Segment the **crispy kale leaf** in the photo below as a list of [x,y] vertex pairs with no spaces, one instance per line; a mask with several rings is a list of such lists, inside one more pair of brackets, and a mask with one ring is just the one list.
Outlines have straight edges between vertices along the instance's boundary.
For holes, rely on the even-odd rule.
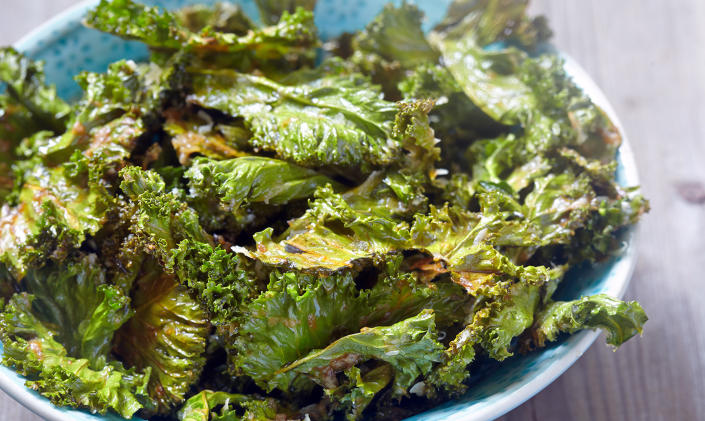
[[172,136],[171,143],[178,157],[179,163],[183,165],[190,165],[193,155],[202,155],[209,158],[218,159],[225,159],[246,156],[248,152],[241,150],[243,145],[249,137],[248,131],[243,128],[239,130],[235,127],[229,126],[230,130],[224,132],[212,127],[212,121],[203,121],[199,118],[184,120],[173,118],[169,118],[163,128]]
[[209,314],[209,322],[218,327],[226,326],[234,322],[240,315],[245,302],[253,298],[258,290],[257,280],[241,257],[219,247],[184,239],[173,252],[167,267],[167,271],[173,271],[182,284],[188,287]]
[[504,39],[507,32],[512,30],[511,24],[522,19],[527,2],[522,0],[506,1],[500,6],[501,0],[474,1],[455,1],[456,8],[464,4],[472,8],[457,16],[452,6],[445,20],[460,19],[450,24],[442,24],[432,33],[430,38],[433,44],[440,52],[445,64],[471,100],[497,121],[513,125],[518,122],[517,110],[535,107],[535,100],[528,89],[516,74],[516,66],[524,57],[522,52],[514,48],[497,51],[482,48],[487,45]]
[[376,395],[391,383],[394,375],[392,366],[385,364],[371,370],[363,375],[360,369],[356,367],[352,367],[344,372],[349,381],[345,384],[333,389],[326,390],[326,394],[337,403],[336,411],[345,411],[347,420],[357,420],[363,418],[363,412],[372,402]]
[[[30,135],[34,132],[31,121],[31,115],[19,105],[15,104],[13,100],[6,95],[0,95],[0,206],[11,199],[11,195],[15,182],[15,176],[12,169],[13,162],[17,159],[15,150],[21,140]],[[49,132],[39,132],[43,135],[49,135]]]
[[428,389],[429,396],[434,396],[438,388],[453,393],[458,393],[465,390],[463,383],[470,374],[467,367],[474,359],[478,349],[482,349],[492,358],[500,361],[512,355],[513,340],[523,334],[528,334],[529,341],[539,347],[543,347],[546,341],[553,341],[561,331],[570,333],[587,328],[603,328],[607,333],[607,343],[617,347],[640,331],[647,318],[641,306],[635,302],[626,302],[601,294],[566,302],[553,302],[544,307],[540,307],[540,288],[528,285],[516,284],[508,288],[508,294],[489,302],[475,312],[471,323],[456,336],[445,353],[443,363],[435,369],[428,382],[433,387]]
[[129,298],[114,286],[107,284],[103,268],[99,263],[96,255],[88,255],[62,265],[49,265],[39,269],[32,269],[24,279],[27,289],[33,296],[33,305],[34,313],[41,322],[55,332],[54,339],[62,345],[69,356],[88,360],[92,368],[101,369],[108,359],[114,332],[123,325],[132,314]]
[[228,393],[220,391],[215,392],[210,390],[204,390],[190,398],[179,412],[179,418],[181,421],[254,420],[264,421],[267,420],[274,420],[277,416],[277,403],[272,399],[258,399],[245,395]]
[[[527,0],[456,0],[451,5],[443,22],[438,25],[430,35],[431,42],[440,52],[445,64],[461,85],[470,98],[493,118],[503,122],[511,122],[517,116],[506,113],[526,100],[526,90],[512,74],[516,62],[525,56],[516,47],[525,50],[533,50],[551,36],[543,18],[530,19],[526,16]],[[500,48],[484,48],[488,46]]]
[[[444,66],[431,63],[424,63],[417,66],[407,74],[405,78],[399,82],[398,87],[402,96],[405,100],[420,99],[435,99],[435,108],[431,115],[434,130],[443,143],[444,152],[448,150],[457,151],[456,147],[467,146],[467,142],[478,137],[485,133],[491,133],[497,126],[481,109],[477,107],[463,91],[461,86]],[[453,162],[458,158],[451,155],[447,155],[449,161]]]
[[541,267],[517,265],[496,249],[494,245],[522,245],[529,239],[533,239],[531,231],[520,223],[502,218],[500,213],[477,214],[446,207],[439,209],[433,207],[428,215],[417,215],[412,225],[391,215],[389,209],[363,202],[359,208],[352,206],[342,196],[324,188],[317,193],[318,199],[311,203],[311,209],[298,221],[294,221],[288,235],[280,242],[273,241],[270,229],[257,233],[254,237],[258,244],[255,251],[238,250],[267,263],[305,269],[322,269],[332,271],[351,266],[358,259],[379,259],[396,250],[419,250],[431,254],[435,260],[442,263],[440,272],[452,271],[455,281],[472,291],[472,283],[468,279],[484,278],[502,275],[519,278],[530,283],[540,284],[558,276],[560,272]]
[[128,417],[141,407],[152,405],[144,389],[150,372],[140,375],[133,371],[126,371],[119,363],[112,361],[110,351],[114,333],[132,314],[129,299],[116,287],[106,283],[104,272],[95,255],[88,255],[62,265],[54,264],[28,271],[23,284],[32,295],[16,295],[1,327],[6,356],[5,363],[17,367],[20,372],[29,377],[29,385],[58,404],[86,408],[103,413],[110,408]]
[[[118,117],[125,111],[119,102],[116,104],[111,101],[122,97],[130,101],[126,98],[130,84],[122,71],[123,67],[114,63],[106,74],[85,73],[79,78],[79,83],[84,89],[84,105],[74,112],[71,119],[67,125],[67,131],[57,136],[49,136],[43,135],[30,137],[23,142],[18,151],[24,158],[39,157],[49,164],[55,164],[66,160],[71,157],[74,151],[82,149],[94,138],[94,131]],[[102,134],[101,139],[111,132]],[[104,85],[106,90],[100,90]]]
[[254,235],[258,246],[252,252],[242,249],[238,250],[269,264],[293,267],[299,269],[322,269],[334,271],[344,267],[351,267],[355,260],[369,258],[381,258],[393,250],[402,249],[410,240],[409,224],[404,221],[394,217],[390,208],[381,206],[365,207],[368,203],[362,202],[361,209],[355,209],[339,194],[334,193],[329,187],[316,191],[316,200],[311,203],[310,208],[302,218],[292,222],[289,232],[282,241],[274,241],[271,227]]
[[257,150],[272,151],[280,158],[307,167],[321,168],[347,176],[357,173],[367,174],[375,168],[391,163],[399,149],[391,137],[391,123],[396,112],[395,104],[379,99],[379,91],[360,75],[327,76],[294,86],[283,85],[263,77],[223,70],[194,72],[194,92],[187,100],[204,107],[216,109],[235,117],[243,118],[248,129],[252,132],[251,147]]
[[[398,112],[395,118],[392,133],[393,138],[399,142],[404,151],[405,155],[403,159],[398,161],[399,171],[403,177],[413,177],[419,172],[425,177],[424,181],[434,180],[436,176],[435,165],[440,156],[440,149],[436,146],[440,141],[435,137],[435,133],[430,124],[429,115],[435,104],[429,100],[400,102]],[[404,195],[395,189],[397,196],[404,201]]]
[[157,402],[157,412],[164,413],[183,402],[190,386],[197,381],[205,363],[204,353],[209,327],[207,318],[199,304],[192,299],[184,288],[179,286],[172,276],[162,272],[161,269],[148,261],[143,268],[143,274],[137,283],[132,299],[135,315],[115,334],[115,350],[125,363],[140,370],[151,370],[152,374],[148,384],[149,395]]
[[[580,148],[581,152],[593,158],[612,159],[621,139],[614,126],[599,108],[594,105],[572,81],[563,68],[562,60],[554,54],[543,54],[531,59],[524,50],[532,48],[544,38],[540,21],[529,22],[525,15],[526,1],[487,0],[478,2],[458,1],[451,8],[445,22],[435,29],[431,36],[432,44],[441,52],[445,65],[468,97],[488,115],[498,122],[509,125],[521,125],[524,135],[509,134],[496,139],[477,143],[471,147],[472,161],[482,163],[490,160],[494,165],[486,169],[491,181],[497,181],[504,171],[521,166],[537,155],[545,154],[559,147],[571,145]],[[484,178],[485,174],[475,172],[475,178]]]
[[350,47],[353,52],[349,60],[361,72],[370,76],[373,82],[381,85],[387,99],[397,100],[401,97],[396,85],[404,78],[404,72],[424,63],[433,63],[437,62],[439,55],[428,43],[421,27],[423,13],[414,5],[404,2],[398,7],[388,3],[377,17],[362,31],[358,33],[352,38]]
[[599,294],[572,301],[551,303],[538,314],[531,334],[536,345],[542,347],[546,341],[554,341],[561,332],[573,333],[579,330],[588,328],[592,329],[601,328],[607,332],[607,343],[617,347],[638,333],[641,333],[644,324],[647,320],[647,316],[641,306],[636,302],[624,302],[603,294]]
[[119,172],[122,178],[121,189],[136,206],[135,224],[131,228],[132,232],[142,241],[144,247],[164,264],[169,261],[172,250],[176,249],[180,242],[188,239],[208,244],[212,244],[212,237],[200,226],[197,213],[183,202],[181,193],[177,191],[166,192],[166,184],[160,175],[152,171],[145,171],[137,167],[128,167]]
[[[286,236],[286,243],[272,244],[271,230],[264,230],[254,236],[260,246],[256,252],[259,259],[271,264],[290,264],[298,268],[322,267],[331,270],[350,265],[355,259],[378,257],[385,254],[395,247],[401,247],[410,241],[409,226],[402,218],[426,209],[427,199],[422,190],[436,177],[434,165],[440,154],[434,132],[429,126],[428,113],[434,103],[427,101],[400,103],[391,133],[403,153],[392,164],[387,172],[373,171],[364,183],[342,195],[336,193],[329,187],[319,189],[316,194],[317,200],[311,203],[305,215],[290,223],[290,228]],[[340,222],[340,226],[333,226],[336,220]]]
[[30,114],[30,123],[34,131],[48,130],[58,133],[64,131],[64,121],[69,112],[70,108],[57,94],[55,88],[46,85],[44,76],[43,63],[31,60],[10,47],[0,48],[0,79],[7,90],[6,97],[8,102],[21,107]]
[[154,7],[150,7],[128,0],[118,0],[108,1],[104,0],[86,16],[85,22],[88,26],[129,39],[134,39],[143,41],[154,47],[177,49],[181,48],[191,34],[177,24],[176,18],[170,13]]
[[211,6],[200,4],[189,5],[175,12],[175,17],[179,23],[187,28],[192,32],[198,33],[205,28],[209,27],[219,32],[232,33],[239,35],[244,35],[250,30],[256,27],[238,4],[226,2],[218,2]]
[[260,384],[269,388],[282,385],[273,381],[277,371],[315,349],[321,348],[343,335],[355,332],[366,326],[389,325],[410,317],[427,308],[435,309],[441,322],[445,324],[462,320],[468,298],[462,289],[450,282],[439,282],[428,286],[419,282],[413,274],[399,274],[400,259],[393,259],[369,290],[358,291],[354,278],[350,272],[322,277],[291,272],[280,274],[273,274],[268,289],[246,307],[239,335],[235,343],[236,353],[235,364]]
[[604,115],[575,85],[565,73],[561,59],[551,56],[526,59],[522,65],[522,69],[531,69],[531,74],[523,79],[535,94],[531,94],[536,100],[550,96],[553,101],[562,101],[559,109],[554,105],[546,106],[534,104],[516,108],[520,115],[524,132],[520,135],[512,133],[476,142],[468,148],[468,157],[473,166],[473,176],[477,179],[497,181],[505,178],[520,189],[533,178],[544,175],[540,172],[534,172],[530,178],[521,179],[529,169],[538,169],[543,167],[534,165],[537,161],[560,154],[566,147],[572,148],[588,159],[600,160],[605,164],[613,160],[615,152],[621,141],[620,137],[614,126]]
[[84,187],[82,183],[69,176],[69,171],[64,167],[49,168],[35,161],[26,161],[26,171],[22,176],[24,183],[19,192],[18,203],[15,207],[3,206],[0,216],[0,259],[8,268],[17,280],[21,279],[29,267],[51,258],[62,258],[74,247],[78,247],[87,234],[93,234],[101,227],[109,199],[98,189],[92,190]]
[[55,332],[42,323],[33,312],[33,297],[25,293],[19,293],[14,296],[0,315],[0,337],[4,348],[3,364],[14,368],[19,373],[27,377],[27,386],[47,397],[56,405],[89,409],[103,414],[111,409],[126,418],[132,417],[138,410],[151,407],[153,404],[147,394],[147,383],[150,378],[149,368],[142,375],[133,370],[126,370],[119,362],[111,362],[99,369],[92,368],[89,360],[69,356],[65,348],[54,339]]
[[311,11],[315,10],[316,0],[255,0],[260,13],[261,20],[266,24],[275,24],[279,22],[285,12],[291,13],[295,12],[298,7]]
[[[512,250],[504,250],[519,263],[530,261],[559,264],[602,259],[615,249],[615,234],[635,216],[647,211],[648,205],[634,190],[624,190],[614,183],[614,155],[621,139],[615,127],[598,107],[578,88],[565,71],[562,60],[554,54],[541,54],[532,58],[515,47],[530,48],[525,40],[541,38],[540,22],[528,22],[524,16],[525,2],[508,2],[507,7],[498,7],[502,2],[487,1],[483,2],[456,2],[445,22],[437,28],[433,36],[434,45],[440,49],[450,72],[471,100],[498,122],[514,125],[514,129],[498,137],[476,141],[467,149],[467,157],[472,167],[472,180],[463,184],[460,178],[454,179],[453,195],[463,197],[481,190],[484,182],[500,185],[516,200],[522,191],[529,193],[516,211],[539,238],[527,237],[525,244],[514,244]],[[587,231],[606,235],[586,235]],[[464,199],[463,204],[470,205],[471,199]]]
[[569,171],[559,175],[549,174],[542,178],[536,179],[534,183],[534,190],[528,194],[525,200],[525,204],[527,211],[527,217],[534,221],[542,229],[541,238],[552,243],[565,243],[571,240],[576,229],[585,223],[591,212],[596,210],[597,206],[596,195],[590,184],[589,178],[584,175],[576,176]]
[[118,162],[130,155],[137,145],[137,140],[153,123],[158,112],[175,96],[179,96],[174,92],[182,87],[182,57],[176,57],[162,67],[153,64],[147,65],[138,65],[131,61],[120,61],[111,64],[105,73],[83,72],[75,78],[84,91],[83,96],[76,106],[67,125],[68,131],[57,137],[41,136],[28,139],[19,147],[20,154],[27,158],[34,156],[41,157],[44,162],[53,165],[67,161],[80,151],[93,167],[111,168],[115,171],[120,169]]
[[507,287],[503,295],[482,305],[473,315],[472,322],[456,336],[444,354],[442,364],[436,367],[427,382],[427,395],[432,397],[436,395],[439,389],[452,393],[460,393],[466,389],[464,382],[469,376],[468,365],[474,361],[478,349],[482,349],[492,358],[500,361],[512,355],[510,348],[513,339],[521,334],[532,325],[536,309],[540,302],[540,287],[519,283]]
[[[34,263],[40,264],[48,258],[60,259],[74,247],[79,246],[86,236],[96,234],[110,217],[109,212],[116,204],[114,196],[117,190],[116,172],[130,159],[147,129],[146,119],[160,107],[162,99],[177,83],[174,69],[158,69],[148,78],[144,67],[139,67],[133,63],[124,61],[112,64],[105,74],[83,73],[78,79],[84,90],[84,94],[68,124],[71,129],[58,137],[34,136],[25,140],[19,149],[21,155],[29,159],[15,165],[20,176],[17,206],[4,209],[1,225],[6,234],[2,237],[14,239],[2,249],[3,260],[18,279]],[[17,246],[26,248],[28,252],[18,253]]]
[[242,206],[252,203],[263,203],[269,205],[282,205],[294,200],[311,197],[318,187],[327,185],[340,186],[335,181],[310,169],[276,159],[254,156],[219,161],[207,159],[197,159],[184,176],[189,179],[189,184],[192,196],[215,196],[225,203],[234,211]]
[[403,396],[419,377],[428,373],[436,362],[440,361],[443,347],[436,339],[436,329],[433,311],[426,309],[416,316],[409,318],[387,327],[364,328],[358,333],[343,337],[321,350],[314,351],[277,372],[274,380],[279,388],[285,390],[299,376],[306,376],[326,388],[333,388],[338,386],[337,374],[364,361],[372,359],[385,362],[393,368],[394,374],[393,387],[395,396]]
[[442,209],[432,208],[432,212],[427,216],[419,216],[412,228],[412,236],[417,248],[426,250],[438,260],[446,262],[456,281],[463,285],[472,293],[475,286],[466,284],[468,279],[473,280],[504,275],[530,283],[539,285],[561,274],[560,269],[549,269],[543,266],[518,265],[498,250],[499,246],[522,244],[533,239],[530,229],[520,222],[504,219],[502,213],[483,210],[479,215],[469,213],[456,209],[446,207]]
[[391,4],[386,4],[382,12],[356,37],[356,47],[364,53],[374,53],[389,61],[397,61],[405,69],[412,68],[423,63],[434,62],[438,59],[438,54],[429,45],[421,28],[423,13],[414,5],[404,2],[399,8]]
[[459,34],[466,29],[470,29],[471,35],[479,45],[487,45],[497,40],[505,40],[516,34],[516,30],[528,29],[519,25],[525,16],[524,15],[529,3],[527,0],[482,0],[478,1],[466,0],[455,0],[450,5],[443,20],[437,25],[436,30],[447,31],[456,27],[455,32]]
[[0,203],[4,203],[14,187],[12,164],[17,158],[15,151],[21,140],[34,134],[38,136],[50,136],[53,132],[58,134],[64,131],[64,124],[70,110],[69,106],[57,96],[55,88],[47,86],[44,79],[43,64],[29,59],[10,47],[0,49],[0,91],[4,91],[0,96]]
[[198,32],[192,32],[180,23],[178,18],[170,12],[136,3],[131,0],[102,0],[96,8],[89,12],[85,20],[88,26],[131,40],[138,40],[155,49],[171,51],[186,50],[199,56],[206,62],[236,63],[237,67],[243,70],[248,70],[268,60],[282,60],[288,55],[307,54],[307,50],[317,45],[318,40],[313,21],[313,13],[300,8],[292,13],[285,12],[276,25],[250,30],[242,36],[235,33],[220,32],[209,26]]

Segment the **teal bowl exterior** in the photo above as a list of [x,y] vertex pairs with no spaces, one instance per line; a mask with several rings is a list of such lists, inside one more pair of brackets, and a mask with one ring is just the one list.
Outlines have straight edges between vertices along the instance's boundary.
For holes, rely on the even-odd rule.
[[[584,331],[571,336],[565,336],[543,349],[524,355],[515,356],[501,363],[488,362],[480,364],[473,372],[471,387],[466,395],[409,419],[415,421],[438,421],[443,420],[484,421],[499,417],[526,401],[547,386],[566,370],[585,352],[598,336],[598,332]],[[69,100],[80,95],[80,90],[72,77],[81,71],[104,71],[109,63],[125,58],[140,60],[147,58],[147,50],[141,43],[125,41],[84,27],[80,23],[86,11],[96,4],[98,0],[90,0],[79,4],[54,18],[17,42],[14,46],[35,59],[44,60],[48,80],[56,85],[61,96]],[[624,234],[624,247],[620,255],[605,263],[577,268],[571,272],[557,293],[558,298],[569,299],[599,293],[605,293],[620,297],[624,294],[632,274],[636,258],[634,232]],[[350,0],[317,0],[316,23],[323,38],[329,38],[343,32],[362,28],[381,10],[386,0],[355,0],[356,6],[351,8]],[[0,389],[43,418],[54,421],[117,421],[123,418],[113,414],[102,415],[53,406],[47,399],[24,386],[24,378],[7,367],[0,366]],[[622,131],[624,142],[619,151],[617,176],[620,184],[627,186],[638,185],[638,177],[631,149],[620,122],[604,95],[588,75],[574,60],[564,55],[568,72],[593,100],[604,109]],[[424,26],[427,30],[442,18],[451,0],[413,0],[426,14]],[[214,0],[149,0],[144,2],[172,9],[195,3],[214,3]],[[257,11],[253,0],[239,0],[240,4],[251,17],[257,18]]]

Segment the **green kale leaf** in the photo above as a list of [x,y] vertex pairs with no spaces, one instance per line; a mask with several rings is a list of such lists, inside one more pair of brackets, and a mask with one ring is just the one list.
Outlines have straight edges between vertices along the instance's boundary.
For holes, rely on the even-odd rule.
[[415,316],[386,327],[364,328],[358,333],[343,337],[321,350],[314,351],[277,372],[274,381],[283,391],[299,376],[306,376],[326,388],[334,388],[338,386],[337,374],[364,361],[372,359],[388,363],[394,370],[393,390],[396,396],[403,396],[419,377],[428,374],[435,363],[440,361],[443,347],[436,339],[436,328],[433,310],[425,310]]
[[193,53],[205,60],[201,63],[213,62],[237,63],[237,67],[243,70],[248,70],[270,60],[281,60],[287,55],[306,54],[307,50],[317,45],[318,40],[313,21],[313,13],[299,7],[292,13],[285,12],[276,25],[250,30],[242,36],[235,33],[220,32],[211,27],[205,27],[199,32],[192,32],[185,26],[181,24],[175,14],[155,7],[149,7],[130,0],[101,0],[97,7],[88,13],[85,22],[90,27],[128,39],[140,41],[155,49],[174,51],[185,50]]
[[[115,343],[116,351],[129,365],[143,369],[149,366],[154,374],[149,384],[150,395],[158,402],[158,413],[165,413],[183,401],[191,385],[197,381],[205,363],[205,348],[210,326],[206,313],[200,303],[192,298],[186,286],[179,284],[171,272],[175,271],[190,278],[181,280],[204,290],[201,277],[191,279],[190,275],[199,276],[200,269],[179,265],[179,246],[189,240],[195,242],[196,246],[211,246],[212,238],[200,227],[196,213],[181,201],[178,193],[165,191],[165,182],[156,172],[143,170],[137,167],[128,167],[119,172],[122,179],[121,189],[135,207],[134,223],[130,228],[135,244],[130,243],[143,263],[136,266],[136,286],[132,298],[135,315],[117,332]],[[219,264],[217,260],[211,263]]]
[[371,370],[363,375],[360,369],[356,367],[352,367],[344,372],[350,382],[333,389],[326,390],[327,395],[336,401],[338,406],[337,411],[344,411],[346,414],[346,419],[352,421],[362,419],[364,410],[370,405],[377,394],[389,385],[392,381],[394,373],[391,365],[385,364]]
[[208,311],[210,323],[218,327],[226,326],[235,321],[241,314],[244,303],[254,298],[258,289],[257,280],[241,257],[219,247],[184,239],[173,252],[167,266],[169,272],[173,271],[181,283],[189,288],[204,308]]
[[431,254],[436,261],[442,262],[440,272],[452,271],[455,281],[468,288],[471,294],[474,289],[472,280],[500,275],[515,277],[530,283],[539,284],[560,276],[561,269],[550,270],[546,267],[517,265],[509,258],[496,249],[494,245],[523,245],[536,239],[534,233],[524,223],[505,219],[497,212],[483,214],[466,212],[459,209],[445,207],[441,209],[432,208],[429,214],[417,214],[412,225],[392,215],[388,207],[370,206],[368,201],[361,201],[358,206],[353,206],[340,195],[333,193],[329,188],[317,191],[317,200],[311,203],[310,209],[300,220],[292,222],[289,231],[280,242],[272,240],[270,228],[254,235],[258,245],[252,252],[238,247],[238,251],[269,264],[305,269],[320,269],[334,271],[344,267],[351,267],[355,261],[362,259],[377,260],[396,250],[419,250]]
[[175,191],[165,192],[166,184],[160,175],[152,171],[145,171],[138,167],[127,167],[120,172],[121,179],[121,189],[136,206],[135,224],[131,227],[131,231],[143,242],[144,248],[164,264],[170,260],[172,250],[176,249],[181,241],[188,239],[202,243],[211,244],[213,240],[209,234],[204,231],[199,222],[198,214],[184,203],[181,192]]
[[197,159],[185,174],[189,184],[192,196],[199,195],[211,195],[217,197],[234,211],[240,207],[252,203],[263,203],[269,205],[283,205],[293,200],[311,197],[317,188],[328,184],[340,188],[339,184],[331,179],[312,170],[288,162],[270,158],[251,156],[218,161],[209,159]]
[[157,404],[157,413],[164,413],[183,402],[189,389],[198,379],[205,363],[204,355],[209,326],[206,315],[198,304],[191,298],[186,290],[175,282],[172,276],[161,271],[159,267],[148,261],[143,266],[141,276],[138,280],[132,298],[135,314],[116,333],[114,343],[115,351],[126,364],[139,370],[150,370],[152,374],[148,386],[149,395]]
[[434,109],[430,114],[436,134],[443,141],[443,150],[446,154],[446,160],[450,162],[457,162],[457,156],[451,155],[467,148],[467,142],[497,129],[498,125],[470,100],[452,74],[442,65],[430,63],[423,63],[407,73],[404,79],[399,82],[398,87],[404,100],[434,99],[435,103]]
[[252,149],[275,152],[277,157],[307,167],[320,168],[349,177],[357,173],[368,174],[374,169],[391,163],[398,151],[397,145],[391,138],[392,121],[396,113],[396,105],[380,99],[378,90],[360,75],[330,76],[293,86],[284,85],[262,77],[221,70],[217,71],[199,71],[193,74],[194,82],[194,93],[188,97],[189,101],[204,107],[216,109],[238,118],[244,118],[246,127],[253,133],[250,142]]
[[11,47],[0,48],[0,82],[3,82],[7,92],[4,97],[6,101],[22,108],[30,114],[32,131],[48,130],[58,133],[63,132],[65,119],[70,111],[70,107],[57,95],[55,87],[46,85],[42,62],[32,61]]
[[430,397],[434,397],[440,389],[457,395],[467,389],[463,382],[470,376],[468,365],[474,361],[478,348],[483,350],[492,358],[500,361],[514,354],[509,350],[513,339],[521,334],[532,325],[537,308],[540,302],[540,287],[519,283],[507,287],[504,294],[486,303],[476,310],[472,318],[472,322],[463,329],[454,339],[444,353],[442,363],[435,367],[427,382],[426,394]]
[[155,65],[138,65],[131,61],[119,61],[111,64],[105,73],[83,72],[75,78],[84,91],[83,96],[76,106],[67,125],[67,132],[55,137],[43,136],[25,140],[19,149],[20,154],[26,158],[37,156],[47,163],[53,165],[67,161],[79,150],[94,165],[104,168],[109,167],[115,171],[120,169],[118,162],[130,155],[137,146],[139,137],[152,125],[156,116],[175,93],[176,89],[180,87],[182,73],[179,58],[175,58],[172,62],[167,63],[162,67]]
[[29,268],[35,264],[40,264],[50,258],[61,259],[74,247],[78,247],[87,234],[93,234],[99,230],[104,220],[108,199],[100,189],[88,189],[70,177],[69,171],[64,167],[49,168],[35,161],[26,161],[26,171],[22,176],[24,182],[18,197],[18,203],[15,207],[4,206],[0,214],[0,258],[17,280],[21,279]]
[[211,6],[202,4],[189,5],[173,13],[178,22],[192,32],[196,33],[202,31],[204,28],[209,27],[219,32],[232,33],[239,35],[244,35],[250,30],[256,27],[238,4],[225,2],[218,2]]
[[189,399],[179,412],[179,421],[221,421],[256,420],[260,421],[273,420],[277,417],[277,403],[272,399],[258,399],[245,395],[228,393],[220,391],[203,390]]
[[382,206],[354,208],[339,194],[334,193],[332,189],[324,188],[316,192],[316,200],[311,203],[310,208],[302,218],[292,222],[289,232],[281,242],[272,238],[272,229],[268,228],[254,235],[258,247],[251,251],[239,247],[238,251],[269,264],[302,269],[322,269],[332,271],[351,266],[358,259],[380,259],[393,250],[403,248],[410,239],[409,226],[407,222],[393,217],[390,209]]
[[130,229],[138,245],[128,244],[157,259],[167,273],[173,274],[181,285],[188,288],[203,310],[208,312],[212,324],[221,327],[234,322],[244,301],[252,298],[258,291],[257,279],[251,272],[248,264],[240,257],[216,245],[212,237],[201,228],[196,213],[180,200],[179,195],[172,192],[166,193],[163,179],[157,174],[151,171],[144,171],[136,167],[129,167],[121,172],[123,179],[122,188],[135,204],[135,222]]
[[302,8],[312,12],[315,8],[316,0],[255,0],[256,3],[259,10],[261,20],[266,24],[270,25],[278,23],[285,12],[294,13],[297,8]]
[[350,272],[322,277],[291,272],[281,274],[273,273],[268,289],[246,307],[239,335],[234,345],[237,350],[234,364],[261,384],[270,388],[282,385],[273,381],[277,372],[287,365],[316,349],[324,347],[342,335],[359,331],[363,327],[394,324],[427,308],[437,310],[439,321],[445,323],[461,321],[468,298],[462,289],[450,282],[440,282],[430,285],[421,284],[412,274],[398,274],[400,259],[393,259],[369,290],[358,291],[354,278]]
[[46,326],[55,332],[54,339],[63,346],[69,356],[88,360],[92,368],[101,369],[108,360],[114,332],[124,324],[132,315],[129,298],[114,286],[107,284],[105,274],[95,255],[87,255],[79,259],[62,265],[51,265],[29,271],[24,279],[28,291],[32,294],[34,314]]
[[66,103],[57,96],[55,87],[46,85],[42,62],[35,62],[10,47],[0,49],[0,90],[6,91],[0,95],[0,203],[4,203],[12,191],[15,183],[12,165],[17,158],[15,150],[23,139],[31,136],[46,137],[63,132],[70,108]]
[[[446,66],[471,100],[490,116],[501,123],[514,124],[518,122],[516,114],[517,110],[535,107],[535,100],[529,90],[516,74],[516,66],[523,58],[523,53],[515,48],[510,48],[498,51],[482,48],[487,45],[503,39],[511,28],[510,24],[522,20],[527,2],[522,0],[506,1],[507,5],[500,5],[500,0],[473,1],[456,1],[449,11],[445,21],[429,35],[431,42],[440,52]],[[456,12],[462,7],[466,9],[456,17]]]
[[381,85],[386,98],[390,100],[397,100],[401,98],[397,85],[404,78],[404,72],[424,63],[434,63],[438,61],[439,54],[429,44],[421,27],[423,13],[414,5],[404,2],[398,7],[388,3],[377,17],[362,31],[356,34],[348,41],[341,37],[340,42],[350,43],[346,48],[351,51],[345,53],[346,57],[358,71],[370,76],[374,83]]
[[201,155],[214,159],[225,159],[245,156],[250,154],[241,150],[242,143],[246,142],[249,137],[247,130],[229,126],[230,130],[223,133],[213,128],[208,128],[210,122],[197,119],[182,120],[169,118],[164,126],[165,131],[171,136],[171,143],[178,157],[179,163],[183,165],[190,165],[193,155]]
[[423,13],[414,5],[404,2],[401,6],[397,7],[392,4],[387,4],[377,17],[353,40],[354,47],[364,54],[376,54],[388,62],[396,61],[403,69],[410,69],[425,63],[438,61],[438,54],[428,43],[421,27]]
[[46,326],[33,313],[33,296],[25,293],[17,293],[0,315],[0,338],[4,347],[3,364],[13,368],[28,379],[26,385],[48,398],[56,405],[87,409],[104,414],[110,409],[126,418],[130,418],[140,409],[150,408],[154,405],[147,393],[147,384],[150,378],[149,368],[141,374],[133,370],[126,370],[119,362],[111,362],[99,368],[92,368],[89,360],[69,356],[65,348],[54,339],[55,332]]
[[648,319],[642,307],[636,302],[624,302],[603,294],[599,294],[572,301],[551,303],[538,314],[534,326],[531,331],[531,335],[536,345],[542,348],[546,341],[554,341],[561,332],[573,333],[582,329],[592,329],[601,328],[607,332],[607,343],[617,347],[638,333],[642,332],[643,325]]
[[177,24],[177,20],[171,13],[163,11],[156,7],[148,7],[130,0],[102,0],[97,7],[89,12],[85,19],[86,25],[102,31],[114,34],[129,39],[140,40],[151,46],[175,49],[179,49],[191,34]]

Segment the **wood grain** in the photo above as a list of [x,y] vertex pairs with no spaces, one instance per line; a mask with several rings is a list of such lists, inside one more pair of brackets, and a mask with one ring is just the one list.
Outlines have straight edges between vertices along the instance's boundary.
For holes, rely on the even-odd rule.
[[[527,420],[705,420],[705,273],[705,206],[698,197],[705,197],[705,24],[705,2],[698,0],[534,0],[533,11],[547,15],[555,32],[555,43],[584,66],[604,90],[621,117],[634,148],[645,195],[651,199],[652,210],[642,223],[637,269],[627,296],[642,302],[650,317],[643,337],[634,339],[615,352],[606,347],[602,338],[571,368],[548,388],[526,403],[503,417],[502,421]],[[24,33],[74,1],[70,0],[0,0],[0,44],[11,43]],[[0,392],[0,420],[33,421],[39,419]]]

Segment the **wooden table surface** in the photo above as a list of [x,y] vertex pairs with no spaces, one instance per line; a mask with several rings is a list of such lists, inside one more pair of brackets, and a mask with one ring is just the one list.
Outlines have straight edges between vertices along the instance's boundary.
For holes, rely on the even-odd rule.
[[[645,195],[651,200],[652,211],[642,222],[638,265],[626,298],[640,300],[650,317],[643,338],[634,338],[614,353],[605,345],[603,337],[571,368],[548,388],[500,420],[705,420],[705,276],[705,0],[534,0],[533,10],[547,15],[555,32],[555,44],[582,64],[604,90],[621,117],[634,149]],[[9,44],[40,23],[72,4],[76,0],[0,0],[0,44]],[[0,392],[0,420],[34,421],[40,419]]]

